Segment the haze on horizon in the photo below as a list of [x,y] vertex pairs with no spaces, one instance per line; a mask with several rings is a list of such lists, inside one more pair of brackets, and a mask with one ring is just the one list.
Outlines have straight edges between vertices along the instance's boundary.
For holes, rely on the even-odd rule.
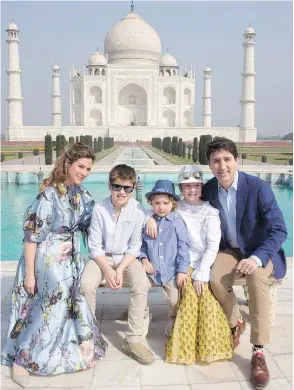
[[[284,135],[292,131],[293,123],[293,99],[292,95],[293,79],[293,69],[292,2],[227,2],[215,1],[199,2],[135,1],[135,12],[155,28],[161,40],[163,53],[168,49],[171,54],[175,56],[179,65],[190,68],[190,60],[196,70],[196,126],[201,126],[202,97],[203,89],[203,69],[208,64],[212,70],[212,126],[235,126],[240,123],[241,74],[243,65],[243,34],[249,23],[256,31],[255,61],[256,81],[256,104],[255,123],[259,135],[267,136]],[[51,2],[47,1],[3,1],[1,5],[2,44],[1,49],[1,91],[2,97],[1,108],[2,112],[1,133],[8,126],[7,82],[8,50],[6,40],[7,34],[5,30],[12,18],[20,30],[20,62],[24,125],[51,125],[51,111],[52,67],[55,62],[61,68],[62,124],[69,125],[69,69],[74,59],[77,68],[83,72],[83,66],[98,47],[100,52],[104,53],[104,39],[107,32],[124,16],[130,11],[130,1]]]

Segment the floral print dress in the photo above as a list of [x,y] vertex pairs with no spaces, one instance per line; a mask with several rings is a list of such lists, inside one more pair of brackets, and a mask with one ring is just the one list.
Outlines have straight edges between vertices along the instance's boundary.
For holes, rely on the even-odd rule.
[[107,345],[100,333],[96,320],[92,314],[87,302],[81,291],[80,280],[85,264],[80,254],[80,232],[86,234],[90,221],[94,202],[88,191],[81,186],[75,185],[70,187],[64,186],[65,194],[61,196],[55,187],[49,187],[43,192],[39,194],[31,206],[26,210],[24,220],[24,241],[37,244],[35,260],[35,271],[37,292],[33,297],[24,290],[25,266],[24,253],[20,258],[12,294],[12,305],[10,316],[7,339],[1,355],[1,364],[10,365],[14,362],[35,374],[42,375],[53,375],[87,369],[95,366],[97,360],[104,356]]

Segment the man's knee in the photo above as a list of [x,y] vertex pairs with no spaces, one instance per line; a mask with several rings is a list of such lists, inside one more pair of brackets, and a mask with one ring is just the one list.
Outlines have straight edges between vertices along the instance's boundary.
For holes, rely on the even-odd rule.
[[264,270],[261,266],[260,268],[258,268],[253,272],[249,275],[247,273],[246,278],[246,283],[249,289],[253,291],[254,290],[258,290],[263,286],[268,286],[268,279],[267,275],[264,274]]
[[212,267],[211,271],[210,280],[210,284],[213,290],[216,289],[222,289],[223,287],[223,285],[221,281],[221,276],[220,272],[213,267]]

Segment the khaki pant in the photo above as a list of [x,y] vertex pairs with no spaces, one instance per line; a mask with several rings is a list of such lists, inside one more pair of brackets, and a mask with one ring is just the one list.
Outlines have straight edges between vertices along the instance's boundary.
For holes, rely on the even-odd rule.
[[[129,342],[137,342],[146,336],[146,321],[149,326],[149,310],[147,304],[147,296],[149,288],[148,278],[142,267],[142,264],[136,259],[124,270],[123,277],[128,283],[130,290],[130,297],[128,311],[128,327],[126,333],[126,340]],[[90,306],[92,312],[95,317],[96,303],[96,291],[104,278],[102,270],[95,261],[89,260],[85,267],[81,280],[81,288]],[[114,269],[118,267],[115,263],[112,257],[107,257],[108,264]]]
[[154,287],[160,287],[162,288],[165,300],[168,306],[168,318],[173,322],[174,322],[176,317],[177,311],[177,306],[179,295],[179,291],[175,280],[171,280],[164,285],[157,285],[152,279],[148,277],[149,284],[149,288],[153,286]]
[[[260,267],[256,269],[251,275],[245,275],[248,288],[249,300],[249,312],[251,327],[251,336],[250,340],[252,344],[263,345],[269,343],[269,294],[268,277],[273,273],[273,265],[270,260],[266,268]],[[241,277],[241,274],[236,273],[235,268],[238,263],[243,257],[239,250],[227,249],[227,250],[219,252],[213,265],[211,275],[210,283],[214,294],[222,306],[227,315],[231,327],[235,327],[240,317],[239,305],[232,287],[235,280]]]

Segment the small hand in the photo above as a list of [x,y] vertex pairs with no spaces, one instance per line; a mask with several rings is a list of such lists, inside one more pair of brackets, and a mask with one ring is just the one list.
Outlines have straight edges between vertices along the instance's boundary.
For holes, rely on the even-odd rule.
[[153,217],[151,217],[147,220],[146,225],[146,234],[152,238],[154,239],[157,238],[157,224]]
[[178,273],[176,277],[176,282],[178,287],[180,291],[182,291],[187,283],[188,279],[188,278],[187,274],[183,273]]
[[107,283],[108,283],[111,288],[115,290],[119,288],[118,287],[116,280],[116,271],[109,267],[105,273],[105,279]]
[[246,258],[248,259],[242,259],[238,264],[236,267],[236,271],[239,273],[243,274],[247,274],[249,275],[255,271],[259,266],[255,260],[251,258]]
[[29,274],[25,276],[24,281],[24,287],[28,294],[33,295],[35,295],[36,291],[36,281],[34,273],[33,275]]
[[204,283],[204,282],[196,280],[193,281],[193,286],[198,296],[201,297],[203,291]]
[[152,276],[155,272],[151,262],[146,258],[143,258],[142,260],[142,264],[143,268],[147,274],[152,274]]
[[117,289],[121,289],[122,288],[123,278],[123,268],[122,270],[119,266],[116,270],[116,279]]

